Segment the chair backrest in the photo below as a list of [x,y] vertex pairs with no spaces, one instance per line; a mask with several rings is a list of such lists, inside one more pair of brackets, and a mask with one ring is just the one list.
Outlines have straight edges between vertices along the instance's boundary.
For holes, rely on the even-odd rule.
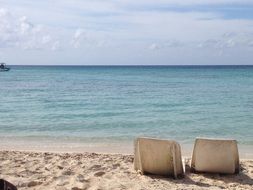
[[172,141],[147,138],[142,137],[144,138],[138,138],[135,140],[134,163],[135,170],[139,170],[142,174],[147,173],[159,175],[168,175],[173,176],[175,179],[184,175],[184,168],[182,162],[180,145],[176,142]]
[[238,151],[237,142],[236,140],[214,139],[211,139],[197,138],[195,141],[194,149],[193,151],[191,165],[192,170],[196,172],[202,172],[219,173],[230,174],[239,173],[239,155]]

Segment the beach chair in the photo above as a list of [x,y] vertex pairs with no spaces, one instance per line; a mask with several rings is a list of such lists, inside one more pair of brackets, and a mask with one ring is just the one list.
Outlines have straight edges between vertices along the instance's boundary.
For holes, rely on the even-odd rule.
[[195,141],[194,149],[193,151],[191,165],[191,170],[194,172],[206,172],[215,173],[230,174],[234,174],[239,173],[239,156],[238,152],[237,141],[235,140],[210,139],[209,139],[197,138]]
[[143,174],[149,174],[162,175],[173,176],[175,179],[184,176],[184,169],[181,156],[181,151],[180,146],[177,142],[173,141],[163,140],[148,138],[138,138],[135,140],[134,159],[134,166],[135,170],[139,171]]

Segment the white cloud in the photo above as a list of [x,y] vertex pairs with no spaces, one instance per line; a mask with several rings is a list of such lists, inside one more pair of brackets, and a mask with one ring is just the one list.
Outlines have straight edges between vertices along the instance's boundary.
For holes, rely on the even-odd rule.
[[78,28],[80,29],[76,29],[70,42],[71,46],[75,48],[75,49],[86,48],[100,48],[105,46],[108,44],[105,36],[100,34],[101,33],[94,33],[91,31],[85,31],[84,29]]
[[26,16],[22,16],[20,17],[12,14],[9,10],[2,8],[0,8],[0,40],[1,48],[19,48],[27,50],[42,49],[50,49],[51,45],[55,43],[49,31],[44,27],[40,25],[35,25],[29,21],[27,17]]
[[246,48],[251,46],[252,41],[251,41],[253,38],[253,33],[226,33],[215,39],[209,39],[200,43],[199,42],[199,47],[202,48],[209,48],[220,49],[235,48]]
[[161,48],[157,45],[159,44],[153,43],[151,45],[150,44],[148,48],[151,50],[156,50]]
[[172,48],[176,48],[185,46],[187,44],[184,44],[184,43],[177,40],[164,40],[164,42],[157,43],[153,43],[147,47],[151,50],[165,49]]
[[26,18],[28,17],[22,16],[19,20],[18,24],[21,26],[19,26],[20,28],[20,33],[24,35],[25,34],[30,32],[28,31],[30,31],[34,28],[33,24],[29,23],[28,19]]
[[71,44],[72,44],[74,48],[79,48],[86,38],[86,34],[83,29],[77,29],[74,34],[73,39],[72,37]]
[[52,39],[50,35],[46,35],[42,37],[42,41],[41,39],[42,44],[46,44],[50,42]]

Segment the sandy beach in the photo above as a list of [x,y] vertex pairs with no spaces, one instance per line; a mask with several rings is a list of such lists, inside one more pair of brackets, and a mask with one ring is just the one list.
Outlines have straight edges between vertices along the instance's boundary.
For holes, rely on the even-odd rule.
[[0,178],[3,178],[13,183],[21,190],[27,189],[32,190],[54,189],[59,190],[78,190],[87,189],[91,190],[100,189],[148,189],[237,189],[253,189],[253,159],[241,159],[241,170],[239,175],[200,174],[190,173],[189,168],[190,159],[186,157],[186,174],[185,178],[177,180],[169,178],[151,175],[147,176],[141,175],[133,169],[133,155],[89,153],[55,153],[19,151],[0,151]]

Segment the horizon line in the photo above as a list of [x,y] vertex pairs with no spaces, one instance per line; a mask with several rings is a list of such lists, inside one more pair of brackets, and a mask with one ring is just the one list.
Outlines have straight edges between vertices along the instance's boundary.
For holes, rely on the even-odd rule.
[[10,64],[9,66],[73,66],[75,67],[82,66],[86,67],[85,66],[89,67],[94,66],[106,66],[104,67],[109,66],[109,67],[112,66],[134,66],[132,67],[138,66],[136,67],[141,66],[253,66],[253,63],[252,65],[246,64],[239,65],[238,63],[238,65],[236,64],[237,65],[231,64],[232,65],[228,64],[221,65],[217,64],[213,64],[203,65],[199,64],[183,65],[184,64],[180,65],[152,65],[126,65],[128,64],[122,65],[102,65],[104,64],[98,65],[77,65],[79,64],[73,65],[69,65],[65,64],[67,65],[61,64],[50,65],[42,64],[38,65],[22,64],[18,65],[14,64]]

